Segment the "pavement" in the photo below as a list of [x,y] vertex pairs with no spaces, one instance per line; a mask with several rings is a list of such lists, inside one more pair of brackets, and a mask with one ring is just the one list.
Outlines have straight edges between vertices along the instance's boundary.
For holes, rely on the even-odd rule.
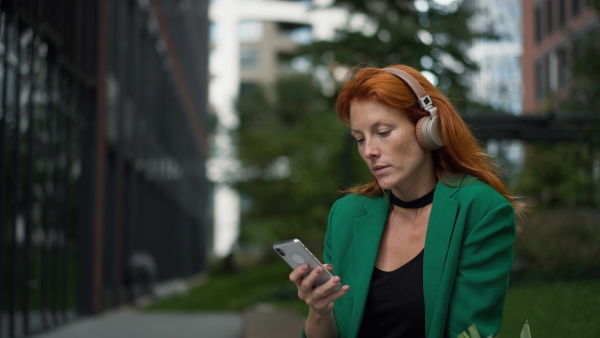
[[[136,306],[122,306],[97,315],[76,318],[75,313],[69,316],[74,318],[55,328],[27,338],[166,338],[277,338],[300,337],[305,321],[305,317],[294,311],[277,309],[268,304],[258,304],[249,309],[239,312],[169,312],[145,311],[141,309],[153,302],[153,298],[144,297]],[[191,287],[205,281],[205,276],[199,276],[188,280],[175,280],[155,285],[154,292],[158,299],[166,298],[175,295],[185,295]],[[38,321],[42,320],[41,316],[34,316]],[[2,330],[0,330],[0,337],[4,337]]]
[[305,318],[293,311],[279,310],[267,307],[258,307],[244,312],[165,312],[141,311],[134,309],[120,309],[98,315],[75,319],[66,324],[47,332],[32,336],[36,338],[156,338],[162,337],[193,338],[276,338],[299,337],[303,326]]

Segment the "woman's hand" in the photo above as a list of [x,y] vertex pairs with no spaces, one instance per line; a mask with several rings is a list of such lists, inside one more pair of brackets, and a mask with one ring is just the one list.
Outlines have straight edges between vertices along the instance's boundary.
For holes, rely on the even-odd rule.
[[[314,269],[305,277],[304,276],[309,267],[304,263],[290,273],[289,279],[296,284],[298,291],[298,297],[304,301],[311,309],[311,312],[319,316],[326,316],[332,312],[334,305],[334,301],[347,293],[349,286],[344,286],[339,290],[335,292],[328,292],[334,287],[340,283],[340,278],[335,276],[323,284],[317,287],[313,286],[318,277],[324,272],[322,268],[318,267]],[[325,263],[325,267],[329,272],[333,272],[333,266]]]

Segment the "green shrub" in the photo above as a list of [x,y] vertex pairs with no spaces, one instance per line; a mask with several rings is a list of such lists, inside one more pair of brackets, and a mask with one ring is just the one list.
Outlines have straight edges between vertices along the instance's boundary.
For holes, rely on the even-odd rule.
[[535,210],[531,212],[520,226],[515,247],[515,270],[511,276],[511,284],[526,281],[546,281],[567,280],[600,277],[600,251],[600,212],[592,209],[559,209],[555,210]]

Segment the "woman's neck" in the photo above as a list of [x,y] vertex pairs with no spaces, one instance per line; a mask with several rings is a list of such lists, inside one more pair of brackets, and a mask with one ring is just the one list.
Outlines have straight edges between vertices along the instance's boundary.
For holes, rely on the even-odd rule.
[[436,187],[438,181],[436,176],[434,176],[429,179],[419,180],[415,180],[409,183],[402,187],[392,187],[391,190],[392,194],[402,201],[412,201],[417,199],[425,195],[431,191]]

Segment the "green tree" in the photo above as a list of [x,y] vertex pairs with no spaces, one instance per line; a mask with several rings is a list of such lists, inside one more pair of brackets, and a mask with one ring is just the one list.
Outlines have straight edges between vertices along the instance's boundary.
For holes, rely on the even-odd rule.
[[[241,245],[255,245],[264,246],[269,243],[298,236],[317,253],[322,251],[322,240],[325,230],[329,209],[344,187],[344,175],[361,175],[359,171],[349,172],[346,168],[361,166],[357,155],[344,154],[342,144],[348,140],[348,129],[337,118],[331,100],[322,95],[310,75],[294,75],[280,78],[272,87],[252,87],[242,91],[237,106],[240,117],[240,127],[237,135],[238,157],[243,167],[242,178],[235,186],[242,196],[243,204],[240,241]],[[367,177],[364,173],[363,180]]]
[[466,87],[460,79],[464,72],[477,68],[464,54],[475,35],[468,30],[467,23],[470,13],[465,7],[442,6],[433,1],[393,0],[336,0],[333,5],[347,8],[351,15],[348,22],[363,22],[356,27],[341,31],[333,41],[318,41],[299,49],[294,57],[302,57],[311,61],[311,74],[283,77],[271,87],[245,87],[239,98],[240,127],[237,133],[238,156],[243,168],[242,179],[235,185],[244,200],[240,241],[241,245],[259,245],[264,247],[270,242],[299,236],[317,253],[321,252],[328,212],[333,202],[342,195],[338,192],[352,185],[367,182],[369,177],[366,167],[358,155],[347,128],[338,120],[334,110],[335,96],[339,87],[339,77],[333,75],[357,65],[380,67],[395,63],[403,63],[420,70],[428,70],[437,77],[437,86],[450,97],[455,98],[454,103],[459,109],[467,106]]
[[467,87],[461,79],[465,72],[477,70],[476,64],[466,56],[466,51],[474,39],[480,37],[492,38],[493,34],[486,32],[475,33],[468,28],[468,20],[472,15],[471,11],[463,1],[457,1],[449,5],[442,5],[434,1],[392,0],[335,0],[332,6],[345,8],[349,10],[348,30],[340,31],[334,41],[318,41],[304,48],[299,51],[310,56],[313,64],[325,66],[330,69],[337,66],[352,67],[358,65],[376,67],[383,67],[391,64],[402,63],[423,71],[430,71],[437,79],[437,86],[449,97],[455,99],[454,103],[460,111],[472,103],[466,100]]
[[595,185],[593,175],[593,153],[590,148],[584,144],[555,144],[551,145],[533,145],[528,150],[531,155],[527,157],[522,174],[520,176],[519,192],[534,199],[538,205],[546,207],[583,206],[595,206]]

